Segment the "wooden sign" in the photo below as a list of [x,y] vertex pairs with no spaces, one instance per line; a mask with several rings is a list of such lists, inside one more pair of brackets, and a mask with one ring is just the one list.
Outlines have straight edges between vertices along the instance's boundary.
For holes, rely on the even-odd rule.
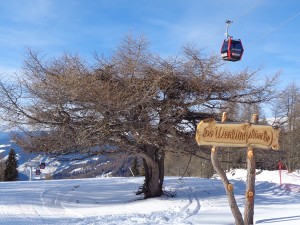
[[197,124],[196,139],[198,145],[225,146],[223,147],[255,147],[259,148],[268,149],[278,150],[279,148],[278,140],[279,136],[279,129],[275,129],[274,127],[267,125],[260,125],[248,123],[219,123],[212,119],[206,119]]

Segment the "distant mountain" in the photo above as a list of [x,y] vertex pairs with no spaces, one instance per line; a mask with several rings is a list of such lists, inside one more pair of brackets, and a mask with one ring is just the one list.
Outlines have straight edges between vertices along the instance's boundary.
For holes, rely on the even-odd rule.
[[[0,132],[0,153],[2,158],[5,159],[8,155],[11,148],[14,148],[18,158],[19,180],[29,180],[30,178],[35,180],[42,179],[54,179],[77,178],[89,178],[103,176],[130,176],[130,172],[129,168],[132,160],[125,155],[119,155],[116,157],[100,156],[90,156],[86,154],[75,154],[56,156],[56,157],[46,154],[26,153],[15,143],[11,141],[11,136],[9,132]],[[40,163],[45,164],[45,168],[40,168]],[[39,170],[42,174],[36,174]],[[29,175],[31,170],[31,176]]]

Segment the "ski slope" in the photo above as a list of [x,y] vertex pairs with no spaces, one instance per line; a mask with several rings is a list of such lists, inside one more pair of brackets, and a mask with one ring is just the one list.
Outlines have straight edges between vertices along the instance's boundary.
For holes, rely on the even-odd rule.
[[[165,197],[143,200],[134,193],[143,182],[143,178],[101,178],[70,180],[64,180],[5,182],[0,182],[0,224],[16,224],[20,225],[25,224],[112,224],[117,225],[142,224],[146,225],[153,224],[182,224],[224,225],[235,224],[230,210],[222,183],[217,176],[211,179],[167,177],[165,181],[165,190],[176,192],[176,197]],[[289,174],[285,171],[282,176],[283,185],[279,185],[279,176],[278,171],[259,171],[256,178],[255,224],[300,225],[300,171]],[[243,212],[246,171],[242,170],[233,170],[228,173],[228,177],[234,185],[235,195],[241,211]]]

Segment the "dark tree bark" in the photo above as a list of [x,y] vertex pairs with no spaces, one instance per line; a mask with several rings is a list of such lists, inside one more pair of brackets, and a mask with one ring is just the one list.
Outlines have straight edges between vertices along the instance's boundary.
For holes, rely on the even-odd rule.
[[143,151],[148,153],[146,157],[144,154],[144,163],[145,175],[145,179],[143,187],[143,192],[146,198],[158,197],[162,195],[163,193],[164,170],[164,152],[155,147],[147,145],[143,146]]

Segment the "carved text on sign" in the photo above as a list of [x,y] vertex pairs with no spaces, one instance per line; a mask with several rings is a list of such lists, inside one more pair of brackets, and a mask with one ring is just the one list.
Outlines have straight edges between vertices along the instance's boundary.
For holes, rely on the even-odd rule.
[[267,149],[271,148],[275,150],[279,148],[278,144],[279,130],[267,125],[260,125],[248,123],[218,123],[212,119],[207,119],[200,122],[197,127],[196,140],[199,145],[210,145],[221,146],[244,147],[249,146]]

